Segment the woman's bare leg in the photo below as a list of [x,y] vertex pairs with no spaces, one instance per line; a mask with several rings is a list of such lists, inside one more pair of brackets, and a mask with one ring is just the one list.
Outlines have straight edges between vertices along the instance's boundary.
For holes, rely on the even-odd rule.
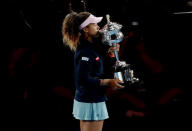
[[104,120],[94,121],[86,121],[80,120],[80,125],[81,131],[102,131]]

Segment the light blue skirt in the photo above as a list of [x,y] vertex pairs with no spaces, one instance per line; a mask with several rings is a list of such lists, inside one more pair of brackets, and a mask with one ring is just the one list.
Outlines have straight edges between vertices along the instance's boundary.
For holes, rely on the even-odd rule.
[[105,102],[91,103],[80,102],[76,100],[74,100],[73,109],[73,115],[76,119],[81,120],[103,120],[109,118],[107,109],[106,104]]

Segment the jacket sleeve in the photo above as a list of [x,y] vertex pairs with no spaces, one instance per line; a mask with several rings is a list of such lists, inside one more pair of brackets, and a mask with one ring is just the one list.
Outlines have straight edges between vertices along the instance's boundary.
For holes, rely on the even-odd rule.
[[77,59],[77,77],[79,84],[90,87],[95,86],[100,86],[100,79],[96,78],[90,74],[92,74],[93,62],[94,59],[92,55],[89,55],[91,54],[87,51],[82,51],[79,55]]

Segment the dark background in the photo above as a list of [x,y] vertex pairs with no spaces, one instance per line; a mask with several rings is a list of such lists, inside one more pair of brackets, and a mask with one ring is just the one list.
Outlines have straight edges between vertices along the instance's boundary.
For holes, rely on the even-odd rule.
[[[104,0],[86,0],[86,10],[97,16],[104,16],[109,13],[112,21],[117,22],[123,25],[122,31],[125,36],[125,40],[121,43],[120,58],[126,62],[131,64],[136,76],[140,78],[140,82],[129,86],[122,90],[115,92],[108,92],[108,99],[107,103],[110,119],[106,120],[104,126],[104,131],[109,130],[153,130],[160,129],[165,130],[169,128],[171,130],[181,128],[182,131],[188,128],[187,119],[191,120],[189,107],[190,71],[190,58],[191,50],[190,45],[192,42],[192,31],[191,22],[192,14],[175,14],[173,13],[192,11],[190,4],[190,0],[122,0],[116,1]],[[79,122],[72,117],[72,109],[74,92],[75,90],[73,72],[73,53],[69,48],[64,46],[62,41],[61,30],[62,22],[66,14],[69,13],[69,3],[71,3],[73,11],[79,12],[85,10],[80,0],[43,0],[39,1],[35,0],[8,1],[6,10],[4,8],[6,23],[5,25],[7,37],[5,43],[8,47],[8,78],[9,82],[8,86],[13,87],[24,92],[24,106],[22,110],[24,118],[23,128],[27,131],[40,131],[44,130],[65,131],[79,131]],[[105,19],[99,24],[102,28],[106,21]]]

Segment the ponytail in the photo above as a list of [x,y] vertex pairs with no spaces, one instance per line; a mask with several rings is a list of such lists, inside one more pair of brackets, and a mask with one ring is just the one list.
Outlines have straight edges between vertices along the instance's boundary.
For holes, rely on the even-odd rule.
[[62,27],[62,31],[63,41],[65,45],[69,46],[72,51],[75,51],[79,43],[79,40],[82,34],[82,31],[80,31],[79,27],[83,21],[84,21],[89,17],[90,13],[86,12],[82,12],[78,14],[79,13],[73,12],[69,14],[68,13],[64,19]]

